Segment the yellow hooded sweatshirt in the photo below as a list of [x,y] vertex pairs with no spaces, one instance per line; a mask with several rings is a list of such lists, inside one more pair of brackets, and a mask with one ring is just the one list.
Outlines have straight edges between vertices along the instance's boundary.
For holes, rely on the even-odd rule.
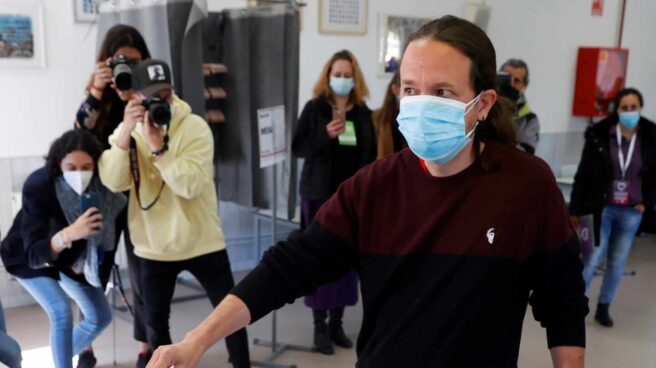
[[122,122],[109,139],[111,147],[102,154],[99,163],[100,178],[106,187],[115,192],[130,190],[128,210],[128,220],[130,235],[137,256],[154,261],[181,261],[225,249],[225,242],[217,209],[217,200],[213,177],[213,136],[206,122],[200,117],[191,113],[191,106],[174,95],[172,105],[172,117],[169,127],[169,150],[157,159],[153,158],[149,147],[144,138],[142,124],[137,124],[131,135],[136,141],[141,180],[140,197],[144,207],[152,204],[164,182],[160,197],[151,209],[143,211],[139,206],[130,167],[129,151],[117,147],[116,141],[123,127]]

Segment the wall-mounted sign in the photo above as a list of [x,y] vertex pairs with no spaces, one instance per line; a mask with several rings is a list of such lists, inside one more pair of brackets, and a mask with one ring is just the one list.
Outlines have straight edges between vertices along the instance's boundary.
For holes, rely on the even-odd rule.
[[603,14],[603,0],[592,0],[592,7],[591,14],[594,16],[602,16]]

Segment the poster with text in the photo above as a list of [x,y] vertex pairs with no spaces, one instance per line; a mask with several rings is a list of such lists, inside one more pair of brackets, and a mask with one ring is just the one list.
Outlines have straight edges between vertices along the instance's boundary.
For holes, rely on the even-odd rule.
[[279,106],[257,109],[258,118],[260,163],[260,168],[268,167],[276,164],[285,161],[287,149],[285,131],[285,105]]

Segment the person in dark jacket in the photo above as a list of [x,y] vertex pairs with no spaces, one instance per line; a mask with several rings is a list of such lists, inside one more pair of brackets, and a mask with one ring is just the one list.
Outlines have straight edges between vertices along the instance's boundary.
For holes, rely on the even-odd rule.
[[[23,188],[22,207],[2,245],[2,258],[7,272],[15,276],[20,284],[28,291],[47,313],[50,321],[50,344],[56,368],[71,368],[73,355],[79,355],[77,368],[89,368],[95,366],[96,358],[84,351],[111,321],[111,312],[102,287],[99,272],[103,260],[108,261],[108,255],[113,254],[116,218],[128,202],[122,194],[111,193],[100,182],[95,168],[102,149],[94,136],[87,131],[75,130],[67,132],[52,144],[44,167],[37,170],[28,177]],[[81,196],[88,194],[98,198],[99,206],[86,209],[82,207]],[[74,327],[69,297],[77,304],[84,318]]]
[[[94,134],[105,150],[110,148],[109,137],[123,120],[127,101],[133,97],[134,93],[130,83],[124,82],[132,78],[119,77],[122,83],[116,83],[114,76],[114,70],[110,66],[114,66],[120,58],[127,63],[122,66],[133,66],[151,57],[145,41],[137,29],[131,26],[118,24],[114,26],[106,33],[97,56],[95,67],[87,86],[86,98],[77,111],[75,126],[80,129],[87,130]],[[133,300],[134,321],[133,326],[133,338],[139,342],[139,351],[136,368],[144,368],[150,356],[145,323],[145,311],[142,294],[140,261],[134,252],[134,246],[130,238],[127,220],[127,207],[117,219],[117,245],[122,232],[125,246]],[[100,271],[104,287],[108,280],[113,262],[107,262],[107,266]],[[118,65],[115,70],[120,70]]]
[[584,148],[571,195],[570,206],[571,219],[576,228],[579,224],[578,216],[594,214],[595,240],[596,246],[584,259],[585,267],[583,273],[587,291],[597,268],[606,256],[606,266],[598,302],[595,318],[602,326],[613,327],[613,321],[609,314],[609,306],[619,288],[625,265],[635,236],[645,212],[653,210],[656,198],[655,178],[656,170],[656,125],[640,115],[643,104],[643,97],[638,90],[631,88],[620,90],[615,100],[615,112],[607,118],[597,123],[586,131]]
[[[371,117],[371,112],[364,101],[368,94],[368,89],[356,59],[350,51],[343,50],[334,54],[324,66],[319,79],[314,88],[314,98],[306,104],[301,114],[291,147],[295,156],[305,159],[300,185],[301,205],[301,229],[307,228],[324,202],[335,193],[340,184],[357,172],[360,168],[374,161],[376,157],[376,139]],[[315,294],[305,299],[306,305],[313,309],[314,325],[314,343],[317,350],[325,354],[334,354],[333,344],[350,349],[353,345],[342,329],[342,318],[345,306],[357,304],[357,275],[351,271],[341,281],[318,288]],[[330,321],[326,324],[328,313]]]

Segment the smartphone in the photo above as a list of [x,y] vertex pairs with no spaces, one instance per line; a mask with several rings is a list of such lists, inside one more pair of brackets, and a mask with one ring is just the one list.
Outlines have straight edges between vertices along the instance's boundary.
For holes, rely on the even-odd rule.
[[80,206],[81,214],[85,213],[89,208],[95,208],[100,209],[100,200],[99,196],[97,192],[90,192],[88,193],[83,193],[80,198]]
[[332,110],[332,120],[340,120],[343,122],[344,122],[346,117],[346,113],[345,110],[339,108],[334,106]]

